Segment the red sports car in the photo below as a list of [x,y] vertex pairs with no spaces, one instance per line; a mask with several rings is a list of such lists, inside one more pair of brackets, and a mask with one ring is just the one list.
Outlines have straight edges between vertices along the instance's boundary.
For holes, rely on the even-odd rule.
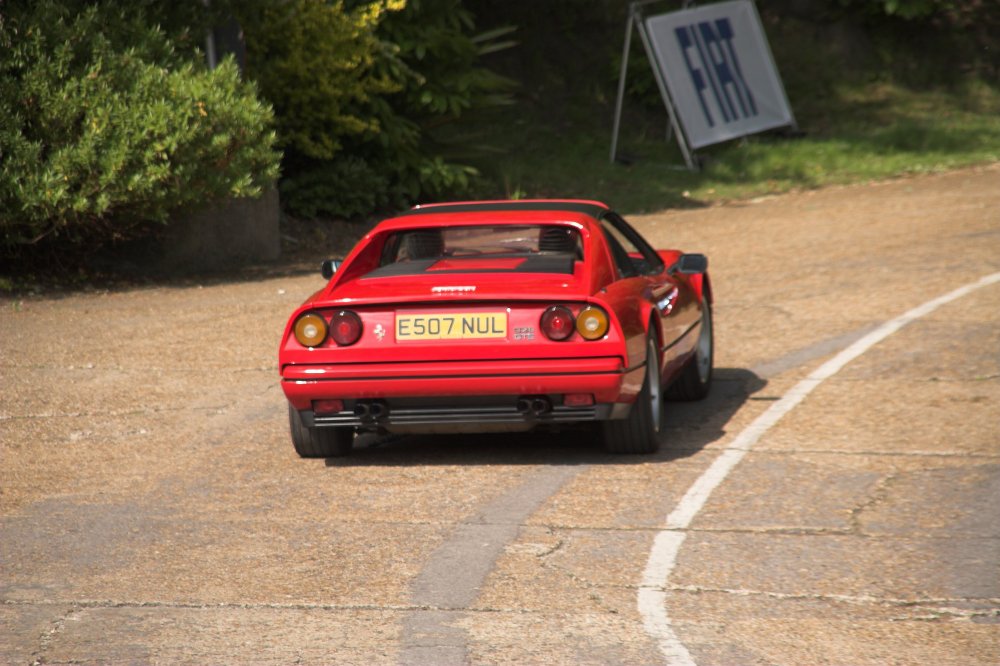
[[713,365],[712,296],[705,255],[654,249],[621,217],[597,201],[548,200],[436,204],[420,206],[375,226],[342,261],[324,261],[323,274],[330,281],[291,315],[282,339],[278,364],[288,402],[292,442],[301,457],[329,457],[349,454],[356,432],[370,430],[393,433],[510,432],[557,424],[591,423],[601,428],[604,446],[610,452],[647,453],[658,450],[664,398],[699,400],[709,392]]

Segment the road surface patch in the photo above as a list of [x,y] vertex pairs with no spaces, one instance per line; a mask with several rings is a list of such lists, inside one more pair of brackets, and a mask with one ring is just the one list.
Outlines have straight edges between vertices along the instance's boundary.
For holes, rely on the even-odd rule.
[[846,348],[798,383],[738,435],[695,482],[667,518],[662,530],[656,535],[638,591],[638,606],[646,631],[657,643],[669,666],[695,666],[691,654],[675,633],[666,608],[667,583],[692,521],[705,505],[711,495],[762,436],[806,398],[810,393],[852,361],[908,324],[929,314],[938,308],[986,286],[1000,282],[1000,273],[993,273],[923,304],[881,325]]

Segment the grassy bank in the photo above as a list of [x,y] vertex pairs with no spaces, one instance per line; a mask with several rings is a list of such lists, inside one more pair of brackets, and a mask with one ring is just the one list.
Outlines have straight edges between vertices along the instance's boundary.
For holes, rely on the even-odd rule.
[[647,109],[631,112],[623,125],[619,153],[628,157],[628,165],[609,163],[611,130],[610,105],[575,105],[557,114],[528,103],[493,119],[486,141],[505,149],[479,165],[489,181],[477,195],[508,198],[561,196],[599,198],[625,212],[643,212],[672,207],[690,207],[795,190],[945,170],[1000,160],[1000,90],[980,83],[947,90],[916,90],[880,83],[836,89],[835,94],[821,100],[790,100],[804,135],[796,138],[762,135],[709,148],[702,152],[706,167],[699,173],[687,172],[675,141],[666,137],[667,115]]

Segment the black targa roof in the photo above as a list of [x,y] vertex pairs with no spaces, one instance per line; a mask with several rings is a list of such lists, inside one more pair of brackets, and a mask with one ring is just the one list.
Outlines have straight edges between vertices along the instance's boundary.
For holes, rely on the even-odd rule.
[[609,210],[604,207],[593,203],[583,202],[569,202],[547,201],[541,202],[519,201],[497,202],[458,204],[448,204],[430,205],[413,209],[400,213],[395,217],[401,217],[417,215],[484,212],[523,211],[565,211],[585,214],[598,219]]

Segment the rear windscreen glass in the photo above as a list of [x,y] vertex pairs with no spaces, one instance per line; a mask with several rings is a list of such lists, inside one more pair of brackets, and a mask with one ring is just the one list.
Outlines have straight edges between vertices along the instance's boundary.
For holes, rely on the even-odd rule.
[[531,273],[573,273],[573,262],[582,259],[582,244],[578,230],[572,227],[559,225],[479,225],[471,226],[414,229],[392,233],[386,240],[378,269],[369,273],[366,277],[381,277],[399,275],[495,272]]

